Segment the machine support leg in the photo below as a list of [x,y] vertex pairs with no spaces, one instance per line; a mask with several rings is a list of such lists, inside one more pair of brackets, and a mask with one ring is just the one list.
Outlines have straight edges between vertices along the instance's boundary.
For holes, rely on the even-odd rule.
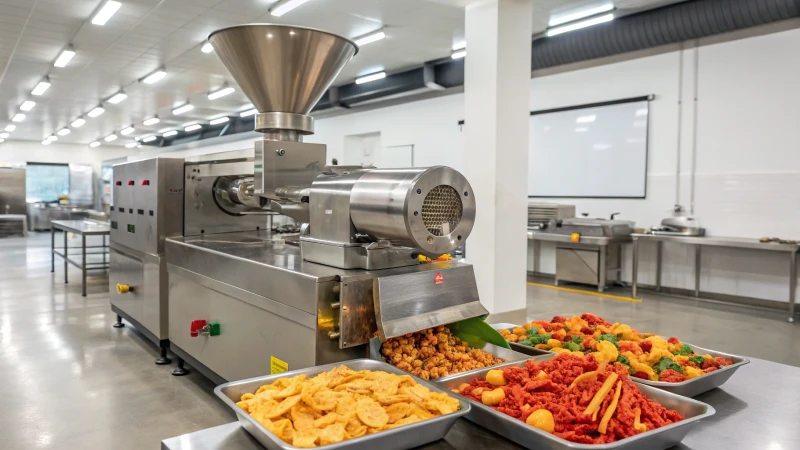
[[182,376],[186,375],[190,373],[189,370],[184,367],[184,361],[182,358],[178,358],[177,368],[172,371],[172,375],[175,376]]
[[662,289],[662,273],[663,251],[663,241],[657,241],[656,264],[656,291],[661,293]]
[[115,328],[121,328],[125,326],[125,325],[122,321],[122,317],[118,315],[116,317],[116,323],[112,326]]
[[54,268],[55,248],[55,232],[54,228],[51,227],[51,273],[54,272]]
[[604,245],[599,247],[599,255],[600,259],[599,263],[598,286],[597,290],[601,293],[604,292],[606,285],[608,277],[607,270],[608,272],[608,246]]
[[103,266],[107,265],[106,264],[106,257],[107,259],[106,252],[106,239],[105,235],[101,235],[102,243],[102,249],[101,247],[102,254],[102,258]]
[[797,274],[797,251],[795,250],[790,253],[790,281],[789,304],[789,315],[788,320],[791,324],[794,322],[796,294]]
[[702,254],[700,245],[696,245],[695,248],[695,291],[694,293],[695,297],[699,297],[700,291],[700,282],[701,262],[701,258]]
[[86,243],[86,235],[81,234],[82,242],[82,262],[81,266],[82,274],[82,296],[86,298],[87,292],[86,286],[87,276],[87,266]]
[[64,251],[64,279],[65,284],[68,283],[68,233],[67,231],[63,231]]
[[161,347],[160,350],[160,358],[154,361],[156,365],[164,365],[169,364],[171,363],[171,359],[167,357],[167,348],[165,347]]
[[633,237],[632,262],[632,298],[637,296],[638,271],[639,249],[639,242],[637,237]]

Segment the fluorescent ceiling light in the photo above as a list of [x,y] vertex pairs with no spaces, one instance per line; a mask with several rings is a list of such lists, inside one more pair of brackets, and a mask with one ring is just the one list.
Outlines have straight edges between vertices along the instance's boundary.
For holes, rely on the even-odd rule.
[[78,128],[85,124],[86,120],[82,118],[78,118],[72,122],[71,125],[72,127],[77,128]]
[[50,83],[48,78],[46,77],[45,79],[39,82],[31,92],[32,95],[38,96],[43,95],[44,92],[50,87],[51,83]]
[[44,140],[40,142],[42,143],[40,144],[45,145],[50,145],[51,143],[52,142],[47,139]]
[[208,100],[215,100],[235,92],[235,89],[231,87],[226,86],[216,91],[212,92],[207,95]]
[[207,42],[201,47],[201,51],[204,53],[209,53],[213,51],[214,50],[213,45]]
[[70,134],[71,130],[67,128],[63,128],[56,133],[60,136],[65,136],[69,134]]
[[362,84],[386,78],[386,74],[383,70],[382,72],[375,73],[361,77],[357,78],[355,81],[356,84]]
[[457,59],[464,58],[466,55],[466,50],[459,50],[452,53],[451,56],[452,59]]
[[637,109],[637,110],[635,114],[636,117],[640,117],[647,116],[648,114],[648,109],[646,108]]
[[576,122],[577,123],[581,124],[582,123],[591,123],[595,122],[596,118],[596,115],[584,115],[586,116],[581,116],[577,117]]
[[240,113],[240,117],[246,117],[254,115],[258,112],[257,109],[249,109],[251,110],[247,110]]
[[63,50],[54,63],[54,66],[62,68],[66,66],[76,53],[70,48]]
[[47,138],[47,139],[52,142],[59,140],[57,139],[59,138],[55,135],[52,135]]
[[0,143],[2,143],[6,140],[4,138],[0,138]]
[[16,126],[17,125],[10,124],[5,127],[5,131],[9,132],[13,132],[15,130]]
[[104,113],[105,109],[101,106],[97,106],[89,112],[87,114],[88,116],[93,118],[98,116]]
[[90,143],[89,142],[89,146],[93,148],[101,145],[102,144],[98,141],[94,141]]
[[556,15],[551,17],[548,23],[549,28],[585,18],[613,10],[614,8],[613,3],[607,3],[599,6],[594,5],[576,10],[572,10],[565,13]]
[[36,104],[35,102],[31,101],[26,101],[20,106],[20,110],[25,111],[30,111]]
[[132,125],[121,130],[120,133],[121,135],[126,136],[134,132],[135,130],[135,129]]
[[4,139],[9,137],[9,133],[0,133],[0,138]]
[[13,122],[20,122],[24,120],[26,116],[26,115],[21,113],[17,113],[12,119]]
[[106,2],[104,6],[100,10],[93,18],[92,21],[93,24],[102,26],[112,17],[121,6],[120,2],[110,0]]
[[111,142],[117,139],[119,137],[115,134],[111,134],[107,136],[103,139],[107,142]]
[[458,42],[452,46],[452,50],[455,51],[462,50],[466,48],[466,43],[465,41],[461,41],[459,42]]
[[120,91],[114,95],[110,98],[109,97],[108,102],[113,104],[117,104],[124,100],[129,96],[122,91]]
[[374,42],[384,39],[386,36],[384,31],[381,30],[374,32],[362,36],[354,40],[357,45],[362,46]]
[[279,17],[300,6],[309,0],[281,0],[274,5],[269,11],[272,16]]
[[160,122],[160,120],[157,116],[145,120],[143,121],[143,125],[147,126],[154,125]]
[[253,109],[254,107],[255,106],[251,103],[248,103],[239,108],[239,111],[243,111]]
[[223,117],[217,118],[210,121],[209,124],[211,125],[215,125],[228,122],[229,121],[229,117],[225,116]]
[[146,84],[152,84],[162,79],[166,74],[167,73],[163,70],[158,70],[148,75],[148,76],[142,79],[142,82]]
[[579,128],[575,128],[575,132],[581,133],[584,132],[586,132],[590,129],[587,127],[577,127]]
[[185,132],[189,132],[197,130],[202,128],[202,125],[200,124],[195,124],[185,127],[184,130]]
[[555,36],[560,34],[591,26],[602,23],[608,22],[614,19],[614,15],[612,14],[605,15],[583,21],[577,22],[559,27],[548,29],[546,35],[549,37]]
[[134,142],[136,141],[125,144],[126,149],[127,148],[132,148],[137,146],[138,144],[139,146],[138,142]]
[[176,130],[170,130],[172,131],[168,131],[162,134],[163,137],[168,137],[173,136],[178,134],[178,131]]
[[145,143],[154,141],[157,137],[153,135],[149,135],[151,136],[147,136],[142,139],[142,142],[146,142]]
[[179,115],[192,110],[193,108],[194,110],[194,105],[190,103],[186,104],[172,110],[173,115]]

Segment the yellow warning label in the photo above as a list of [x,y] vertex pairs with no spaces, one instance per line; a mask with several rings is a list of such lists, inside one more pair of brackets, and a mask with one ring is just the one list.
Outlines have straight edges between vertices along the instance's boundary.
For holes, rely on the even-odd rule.
[[286,372],[289,370],[288,363],[277,358],[271,355],[270,360],[270,374],[277,374]]

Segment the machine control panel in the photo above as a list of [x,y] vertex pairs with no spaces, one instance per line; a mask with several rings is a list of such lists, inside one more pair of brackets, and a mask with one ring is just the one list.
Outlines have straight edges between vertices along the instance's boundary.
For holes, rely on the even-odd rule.
[[199,319],[201,320],[192,320],[190,326],[190,337],[197,337],[201,334],[212,336],[219,336],[221,328],[220,323],[215,321],[209,322],[205,320]]

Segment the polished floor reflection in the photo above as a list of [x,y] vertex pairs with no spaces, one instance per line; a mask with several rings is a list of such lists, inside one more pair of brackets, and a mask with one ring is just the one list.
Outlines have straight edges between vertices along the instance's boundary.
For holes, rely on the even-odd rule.
[[[112,328],[115,318],[109,307],[106,277],[98,272],[89,276],[88,297],[81,297],[79,270],[70,266],[70,284],[63,284],[63,264],[56,263],[56,273],[50,273],[49,234],[34,234],[28,239],[16,238],[0,239],[0,397],[0,447],[12,449],[48,448],[59,449],[134,449],[157,448],[162,439],[229,422],[236,419],[213,394],[213,385],[195,372],[179,379],[169,374],[175,365],[158,366],[152,362],[158,357],[156,348],[128,326],[121,329]],[[787,324],[783,313],[761,313],[753,310],[645,294],[644,302],[636,304],[540,288],[528,287],[528,319],[590,312],[654,332],[677,335],[688,342],[716,349],[800,366],[798,325]]]

